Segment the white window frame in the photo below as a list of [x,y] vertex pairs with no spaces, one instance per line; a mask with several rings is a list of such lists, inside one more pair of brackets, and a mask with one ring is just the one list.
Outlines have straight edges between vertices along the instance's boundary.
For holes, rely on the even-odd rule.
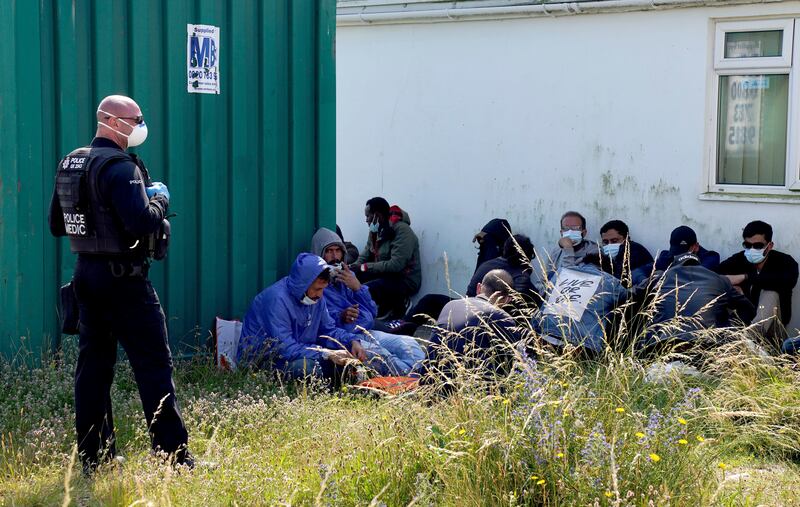
[[[715,25],[713,41],[708,99],[710,115],[707,136],[708,151],[707,186],[709,193],[722,195],[743,194],[747,195],[790,196],[800,197],[800,155],[796,140],[800,131],[800,91],[796,88],[800,77],[800,40],[795,39],[796,18],[791,18],[750,20],[740,21],[718,21]],[[759,74],[785,74],[789,76],[789,92],[787,108],[786,171],[783,185],[763,185],[721,184],[717,182],[718,171],[719,85],[721,76],[738,75],[756,75]],[[724,58],[725,36],[728,32],[773,31],[771,30],[783,30],[782,53],[780,57]]]

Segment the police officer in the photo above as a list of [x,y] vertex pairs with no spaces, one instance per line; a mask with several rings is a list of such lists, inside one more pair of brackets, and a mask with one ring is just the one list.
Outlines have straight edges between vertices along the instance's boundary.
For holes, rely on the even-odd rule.
[[75,402],[78,448],[85,472],[92,472],[101,462],[113,459],[116,453],[110,391],[114,374],[118,343],[123,347],[130,361],[138,387],[153,448],[171,454],[174,463],[193,466],[193,459],[187,449],[187,433],[177,404],[172,376],[172,361],[163,311],[148,276],[153,239],[163,239],[170,194],[165,184],[150,182],[144,164],[125,149],[143,144],[148,134],[140,107],[129,97],[113,95],[102,100],[96,112],[98,124],[96,134],[90,145],[71,152],[59,164],[49,215],[50,231],[55,236],[68,236],[72,252],[78,254],[73,277],[73,284],[79,310],[79,352],[75,378]]

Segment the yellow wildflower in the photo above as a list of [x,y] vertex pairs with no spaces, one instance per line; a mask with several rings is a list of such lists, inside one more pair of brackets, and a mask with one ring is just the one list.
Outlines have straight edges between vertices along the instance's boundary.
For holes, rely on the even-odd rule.
[[566,382],[561,382],[560,384],[562,388],[564,388],[568,387],[568,383]]
[[688,424],[687,420],[679,416],[678,421],[681,425],[686,425]]
[[725,470],[727,469],[727,465],[723,462],[721,462],[718,464],[718,468],[722,469],[720,470]]
[[564,457],[564,453],[560,452],[556,454],[557,458],[562,458]]
[[536,484],[539,485],[543,485],[547,482],[546,481],[545,479],[542,479],[538,480]]
[[610,491],[606,491],[604,494],[607,498],[611,498],[613,495],[614,494]]
[[645,437],[645,434],[642,432],[636,432],[635,435],[636,437],[640,438],[640,439]]
[[682,445],[686,445],[688,444],[688,440],[684,439],[680,439],[679,441],[678,439],[678,443]]
[[504,398],[502,402],[503,405],[509,405],[511,402],[511,400],[507,398]]
[[458,433],[459,435],[463,435],[466,434],[466,430],[463,428],[461,428]]
[[536,481],[538,478],[538,476],[534,475],[532,475],[530,479],[533,481]]
[[622,407],[617,407],[614,411],[621,414],[625,412],[625,409]]
[[695,437],[698,442],[703,442],[705,441],[704,437],[703,437],[699,435]]
[[658,462],[662,459],[661,458],[658,454],[654,453],[649,454],[649,456],[653,462]]

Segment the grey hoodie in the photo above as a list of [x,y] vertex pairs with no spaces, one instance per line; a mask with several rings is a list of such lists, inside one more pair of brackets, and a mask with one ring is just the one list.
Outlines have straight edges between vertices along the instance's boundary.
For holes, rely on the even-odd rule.
[[312,237],[311,244],[311,253],[322,257],[325,249],[326,248],[331,245],[336,244],[341,247],[343,254],[346,254],[346,247],[344,243],[341,239],[335,232],[323,227],[323,228],[318,229]]

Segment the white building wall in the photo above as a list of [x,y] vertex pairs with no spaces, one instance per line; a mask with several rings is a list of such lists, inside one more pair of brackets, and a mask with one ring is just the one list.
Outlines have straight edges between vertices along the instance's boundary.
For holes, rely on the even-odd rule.
[[[682,223],[694,227],[703,246],[719,251],[723,259],[739,249],[742,227],[750,220],[761,219],[773,224],[776,248],[800,258],[800,224],[797,204],[707,201],[698,198],[705,190],[707,95],[714,18],[787,13],[800,16],[800,2],[780,4],[688,9],[528,19],[339,27],[337,37],[337,217],[347,239],[362,247],[367,235],[363,212],[365,200],[378,194],[408,211],[421,244],[424,283],[420,294],[446,291],[445,252],[453,289],[462,293],[475,266],[476,252],[469,240],[491,217],[507,217],[515,232],[528,234],[539,249],[556,245],[560,214],[571,208],[587,216],[590,236],[598,240],[600,225],[613,218],[628,222],[632,238],[654,251],[668,247],[669,232]],[[795,291],[793,327],[800,325],[800,294]]]

